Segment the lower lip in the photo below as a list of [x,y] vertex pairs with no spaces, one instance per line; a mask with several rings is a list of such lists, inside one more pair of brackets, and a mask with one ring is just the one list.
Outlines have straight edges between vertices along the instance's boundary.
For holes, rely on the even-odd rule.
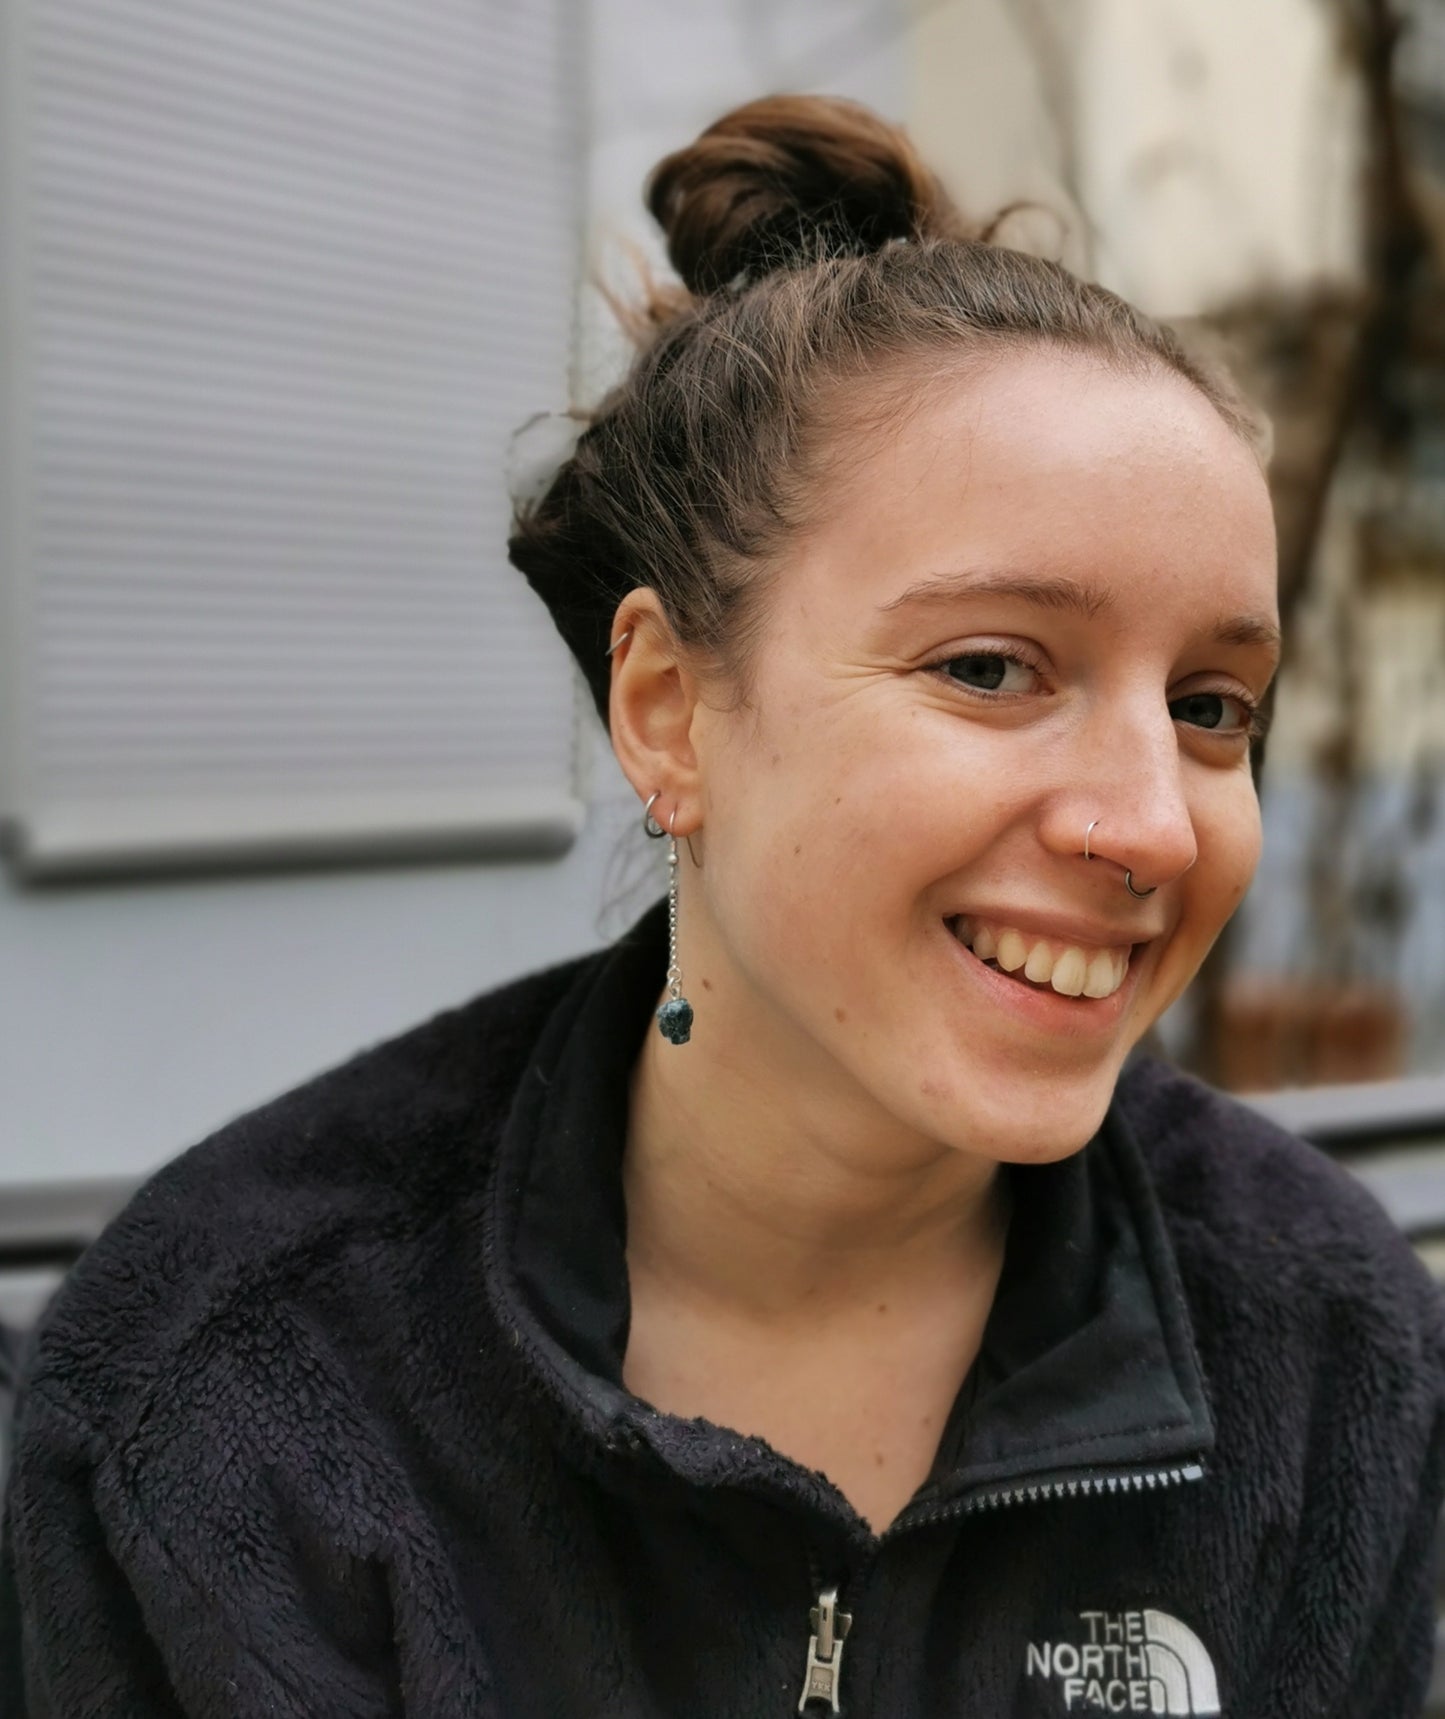
[[1120,988],[1106,998],[1069,997],[1016,980],[986,965],[944,925],[941,929],[970,982],[980,987],[993,1004],[1017,1020],[1049,1033],[1065,1037],[1088,1038],[1106,1036],[1116,1029],[1138,984],[1143,947],[1133,949],[1125,976]]

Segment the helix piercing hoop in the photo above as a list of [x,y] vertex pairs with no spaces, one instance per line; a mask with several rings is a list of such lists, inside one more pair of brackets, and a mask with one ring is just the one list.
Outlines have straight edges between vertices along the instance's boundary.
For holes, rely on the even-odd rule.
[[632,636],[632,630],[628,629],[615,640],[609,646],[604,654],[608,657]]
[[682,994],[677,948],[678,890],[679,855],[674,830],[676,811],[674,807],[667,832],[671,842],[668,857],[669,879],[668,891],[669,961],[666,978],[671,995],[656,1011],[660,1032],[671,1044],[682,1045],[689,1041],[694,1012],[691,1004]]

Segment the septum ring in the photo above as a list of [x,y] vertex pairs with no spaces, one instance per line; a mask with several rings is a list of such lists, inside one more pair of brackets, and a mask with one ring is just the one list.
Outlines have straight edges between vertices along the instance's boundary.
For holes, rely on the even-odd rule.
[[[1146,898],[1156,892],[1158,886],[1152,886],[1148,889],[1141,891],[1133,887],[1131,870],[1126,869],[1125,880],[1126,887],[1133,896],[1140,899]],[[1084,845],[1084,856],[1088,861],[1093,858],[1089,846],[1089,839],[1093,829],[1102,821],[1096,818],[1090,822],[1086,830]]]

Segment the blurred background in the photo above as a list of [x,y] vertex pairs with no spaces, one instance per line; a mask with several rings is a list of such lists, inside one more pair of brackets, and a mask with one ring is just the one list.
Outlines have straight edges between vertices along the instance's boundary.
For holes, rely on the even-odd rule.
[[852,94],[905,123],[970,213],[1016,205],[1000,236],[1059,258],[1227,347],[1274,419],[1283,605],[1291,644],[1262,775],[1266,856],[1250,898],[1161,1034],[1170,1053],[1343,1153],[1370,1154],[1362,1170],[1428,1250],[1445,1211],[1445,853],[1445,2],[1428,0],[517,0],[0,0],[0,1262],[0,1314],[34,1303],[59,1259],[143,1174],[235,1115],[360,1048],[507,977],[609,940],[662,888],[625,786],[542,609],[504,559],[509,497],[559,456],[558,414],[597,398],[626,356],[595,280],[628,294],[639,258],[661,259],[639,199],[647,169],[732,104],[775,89]]

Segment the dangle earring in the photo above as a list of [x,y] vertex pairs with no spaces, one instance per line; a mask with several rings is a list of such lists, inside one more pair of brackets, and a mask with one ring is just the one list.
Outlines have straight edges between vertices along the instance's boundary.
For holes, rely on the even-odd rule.
[[674,831],[676,812],[674,807],[666,832],[652,817],[651,808],[661,794],[660,789],[647,800],[644,817],[644,830],[649,837],[669,836],[668,869],[669,964],[666,977],[671,996],[656,1011],[660,1032],[671,1044],[682,1045],[689,1041],[694,1012],[691,1004],[682,994],[677,952],[678,886],[679,855]]

